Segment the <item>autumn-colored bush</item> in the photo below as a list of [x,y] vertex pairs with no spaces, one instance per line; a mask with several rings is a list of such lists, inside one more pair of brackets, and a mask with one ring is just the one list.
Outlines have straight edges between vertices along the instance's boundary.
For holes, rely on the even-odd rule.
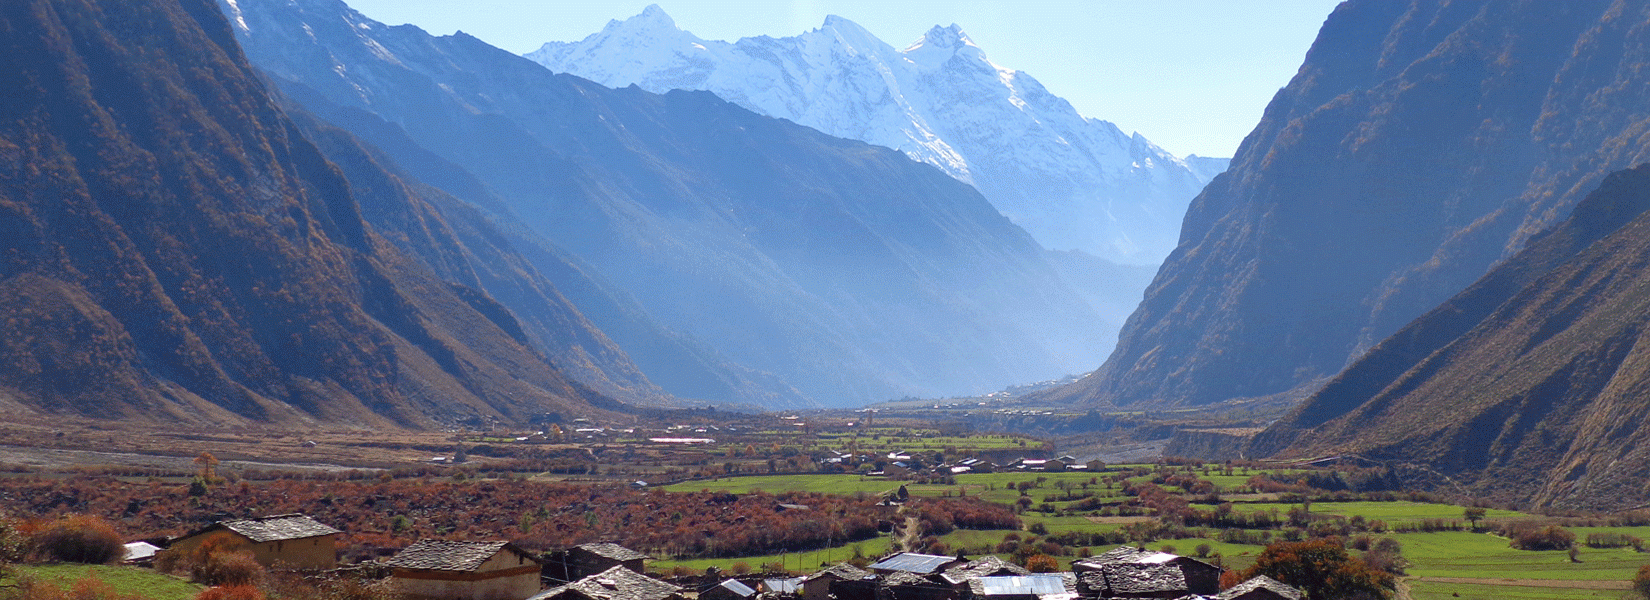
[[197,595],[195,600],[265,600],[265,595],[257,586],[246,584],[232,585],[215,586],[207,588]]
[[1535,527],[1513,531],[1510,536],[1510,544],[1513,548],[1536,551],[1545,550],[1562,550],[1569,549],[1574,546],[1576,536],[1568,530],[1556,525],[1549,525],[1541,527]]
[[109,522],[101,518],[87,515],[73,515],[56,520],[35,535],[32,544],[36,551],[50,560],[92,564],[106,564],[122,558],[124,554],[124,545],[121,537]]
[[93,573],[89,572],[65,588],[50,582],[26,574],[18,576],[11,587],[0,588],[0,600],[146,600],[138,596],[120,594],[111,584],[104,581]]
[[1639,568],[1632,582],[1632,591],[1641,598],[1650,599],[1650,564],[1646,564]]
[[1054,557],[1043,554],[1038,554],[1029,557],[1026,561],[1025,568],[1034,573],[1053,573],[1059,570],[1058,561]]
[[187,572],[191,580],[205,585],[230,587],[256,585],[264,580],[265,568],[257,562],[243,540],[226,532],[218,532],[207,535],[200,544],[184,554],[166,552],[156,562],[156,569],[171,572]]
[[1305,591],[1309,598],[1330,598],[1350,600],[1379,599],[1392,598],[1397,581],[1391,574],[1375,569],[1347,552],[1339,538],[1327,538],[1298,542],[1280,542],[1268,545],[1257,558],[1254,566],[1238,571],[1228,571],[1221,576],[1221,588],[1228,588],[1259,575],[1267,576]]

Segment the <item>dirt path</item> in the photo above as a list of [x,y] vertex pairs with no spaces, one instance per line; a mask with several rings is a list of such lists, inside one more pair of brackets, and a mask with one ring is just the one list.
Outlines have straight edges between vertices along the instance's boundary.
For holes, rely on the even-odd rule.
[[902,535],[897,542],[900,550],[907,551],[914,551],[918,542],[922,535],[920,519],[914,514],[908,514],[906,517]]
[[1631,589],[1631,582],[1625,581],[1528,579],[1480,578],[1439,577],[1416,577],[1416,581],[1494,586],[1537,587],[1574,589],[1625,590]]

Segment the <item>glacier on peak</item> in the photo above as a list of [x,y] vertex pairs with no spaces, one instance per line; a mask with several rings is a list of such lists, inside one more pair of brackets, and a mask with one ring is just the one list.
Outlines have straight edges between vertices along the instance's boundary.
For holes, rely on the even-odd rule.
[[603,30],[576,42],[550,42],[525,56],[554,71],[572,74],[616,89],[633,85],[658,94],[674,89],[706,90],[753,111],[805,125],[836,136],[894,148],[974,186],[1003,213],[1051,250],[1079,250],[1121,264],[1156,265],[1176,246],[1185,207],[1215,173],[1216,162],[1204,158],[1195,168],[1137,134],[1126,134],[1110,122],[1082,116],[1067,101],[1051,93],[1028,74],[993,64],[959,25],[934,26],[903,50],[894,48],[849,19],[831,14],[819,28],[791,37],[747,37],[734,42],[703,40],[682,29],[655,4],[639,15],[610,22]]

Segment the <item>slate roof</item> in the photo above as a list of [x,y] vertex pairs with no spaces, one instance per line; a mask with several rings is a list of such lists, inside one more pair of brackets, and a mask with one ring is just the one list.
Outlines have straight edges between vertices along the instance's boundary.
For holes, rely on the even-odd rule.
[[931,574],[942,569],[946,564],[956,561],[956,557],[940,555],[932,555],[904,552],[891,556],[868,566],[872,570],[912,572],[922,574]]
[[1189,587],[1181,570],[1177,566],[1157,564],[1115,563],[1105,565],[1100,572],[1104,577],[1107,595],[1118,596],[1125,596],[1177,591],[1182,592],[1189,592]]
[[962,565],[955,566],[945,570],[942,576],[945,580],[953,584],[957,584],[982,577],[1007,575],[1030,575],[1031,571],[1003,560],[995,556],[989,555]]
[[839,563],[825,569],[805,576],[800,579],[799,583],[811,581],[827,575],[832,575],[840,579],[847,580],[859,580],[869,578],[875,576],[871,573],[848,563]]
[[1281,597],[1293,600],[1301,600],[1304,596],[1300,590],[1266,576],[1262,575],[1246,581],[1224,591],[1215,598],[1222,600],[1230,600],[1255,591],[1263,589],[1274,593]]
[[681,588],[672,584],[639,574],[621,566],[616,566],[596,575],[592,575],[571,583],[544,591],[527,600],[547,600],[571,593],[597,600],[664,600],[678,595]]
[[473,572],[488,560],[507,548],[523,556],[536,560],[532,555],[504,541],[484,542],[436,540],[421,540],[397,553],[385,564],[398,568],[462,572]]
[[245,537],[256,543],[291,540],[341,533],[341,531],[320,523],[305,515],[299,514],[283,514],[263,517],[218,522],[189,536],[222,528],[227,529]]
[[883,578],[882,583],[883,586],[919,586],[932,587],[941,585],[921,575],[913,572],[905,571],[897,571]]
[[1118,562],[1129,562],[1142,555],[1153,554],[1151,552],[1125,545],[1095,556],[1076,561],[1073,566],[1084,566],[1097,569],[1100,565]]
[[601,557],[622,562],[640,559],[649,559],[648,555],[624,547],[617,544],[604,542],[600,543],[589,543],[576,546],[576,548],[586,551]]

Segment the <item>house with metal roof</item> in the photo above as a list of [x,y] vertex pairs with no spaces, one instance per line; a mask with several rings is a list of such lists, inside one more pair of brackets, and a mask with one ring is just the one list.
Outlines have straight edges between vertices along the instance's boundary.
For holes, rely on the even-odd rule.
[[641,574],[621,566],[616,566],[608,570],[534,595],[528,600],[683,600],[682,589],[678,586]]
[[756,590],[736,579],[728,579],[698,593],[698,600],[753,600],[759,594]]
[[399,590],[413,597],[455,600],[522,600],[540,591],[540,561],[533,554],[507,542],[499,541],[486,542],[431,540],[422,540],[397,553],[385,563],[392,568],[391,578]]
[[889,574],[897,572],[908,572],[924,575],[936,574],[949,568],[963,564],[968,561],[951,556],[922,554],[910,552],[901,552],[886,557],[879,561],[868,566],[872,572],[880,574]]
[[759,591],[768,593],[787,595],[801,595],[803,577],[792,577],[790,578],[781,578],[763,579],[759,584]]
[[324,570],[336,567],[336,539],[342,532],[302,514],[283,514],[254,518],[220,521],[173,540],[165,552],[189,555],[209,538],[218,535],[229,536],[244,546],[258,563],[268,568],[300,570]]
[[1075,600],[1078,596],[1075,576],[1070,573],[1056,573],[1054,574],[1041,574],[990,576],[976,578],[969,581],[969,597],[975,600]]

